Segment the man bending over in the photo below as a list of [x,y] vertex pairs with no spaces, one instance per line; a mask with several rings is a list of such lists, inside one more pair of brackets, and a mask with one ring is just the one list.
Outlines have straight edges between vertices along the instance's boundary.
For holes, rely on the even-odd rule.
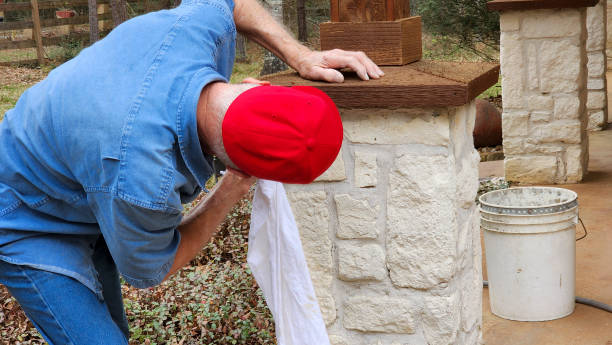
[[[247,192],[255,176],[290,182],[293,177],[291,167],[308,182],[322,172],[304,160],[282,156],[269,166],[259,163],[274,157],[267,140],[253,141],[254,137],[239,131],[249,122],[249,102],[264,99],[278,115],[304,111],[295,121],[307,121],[311,113],[315,122],[336,118],[326,96],[309,89],[227,84],[232,70],[236,29],[275,53],[304,77],[335,82],[344,80],[336,68],[353,68],[362,79],[379,78],[383,72],[362,53],[340,51],[314,52],[296,42],[253,0],[186,0],[177,8],[137,17],[119,26],[106,37],[50,73],[48,77],[25,92],[14,109],[8,111],[0,125],[0,282],[7,287],[49,344],[127,344],[129,334],[121,297],[119,273],[133,286],[143,288],[157,285],[190,261],[209,240],[232,206]],[[181,205],[194,199],[211,174],[211,154],[217,154],[230,168],[211,194],[184,220]],[[323,155],[334,156],[339,144],[336,139]],[[307,140],[307,152],[318,152],[313,142]],[[221,137],[227,122],[229,142]],[[234,113],[233,121],[222,117]],[[283,158],[295,163],[282,165]],[[273,108],[279,102],[285,106]]]

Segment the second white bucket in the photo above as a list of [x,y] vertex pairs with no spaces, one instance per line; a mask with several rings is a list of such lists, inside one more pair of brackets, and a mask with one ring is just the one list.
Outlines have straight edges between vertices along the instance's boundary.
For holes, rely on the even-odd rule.
[[481,226],[484,231],[487,270],[491,310],[494,314],[507,319],[521,321],[543,321],[557,319],[571,314],[575,306],[575,230],[578,219],[578,205],[576,193],[567,189],[548,187],[527,187],[493,191],[480,196],[481,212]]

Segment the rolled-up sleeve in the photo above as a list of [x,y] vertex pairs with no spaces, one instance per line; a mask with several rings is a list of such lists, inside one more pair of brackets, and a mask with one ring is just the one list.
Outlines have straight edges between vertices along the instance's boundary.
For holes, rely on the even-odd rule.
[[180,240],[180,234],[177,229],[183,215],[178,211],[166,212],[147,208],[126,201],[109,193],[93,193],[88,196],[106,243],[119,271],[127,282],[131,285],[138,288],[145,288],[158,285],[168,273],[173,263]]

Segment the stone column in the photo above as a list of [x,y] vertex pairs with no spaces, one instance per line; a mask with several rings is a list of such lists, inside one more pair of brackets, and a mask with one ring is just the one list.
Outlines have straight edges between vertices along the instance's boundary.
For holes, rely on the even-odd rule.
[[[612,30],[607,30],[606,33],[606,48],[607,64],[608,68],[612,68]],[[606,19],[607,27],[608,27],[612,28],[612,23],[608,23],[609,20],[612,20],[612,0],[607,0],[606,9],[606,14],[607,18]]]
[[586,82],[587,78],[586,25],[586,8],[512,10],[501,12],[501,60],[503,111],[503,128],[506,180],[530,184],[559,183],[573,183],[581,181],[587,171],[588,151],[588,138],[586,132],[588,119]]
[[596,6],[587,8],[587,25],[588,37],[586,42],[586,46],[588,59],[588,74],[587,87],[588,91],[587,102],[587,110],[589,118],[587,126],[588,130],[601,130],[607,126],[608,118],[607,91],[607,86],[606,73],[607,69],[606,48],[607,13],[606,6],[607,0],[600,0]]
[[341,153],[330,169],[311,185],[286,185],[287,191],[299,229],[311,276],[332,344],[337,345],[420,345],[449,344],[476,345],[482,340],[482,283],[479,215],[475,200],[478,183],[478,155],[473,146],[472,136],[475,114],[474,101],[459,107],[380,109],[340,109],[344,127],[344,140]]

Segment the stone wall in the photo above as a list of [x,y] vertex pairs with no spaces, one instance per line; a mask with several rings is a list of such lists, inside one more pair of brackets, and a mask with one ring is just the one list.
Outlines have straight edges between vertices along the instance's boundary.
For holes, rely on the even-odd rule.
[[472,133],[476,108],[473,103],[462,107],[418,109],[340,109],[344,127],[344,143],[339,157],[329,170],[311,185],[286,185],[287,191],[300,232],[303,246],[319,302],[333,345],[432,345],[452,344],[471,345],[480,343],[482,318],[482,284],[479,215],[475,200],[478,183],[478,168],[479,156],[473,147]]
[[588,118],[586,110],[587,102],[586,81],[587,77],[586,26],[586,8],[568,9],[517,11],[505,11],[501,13],[501,65],[503,101],[503,129],[506,179],[523,183],[571,183],[580,181],[586,173],[588,157],[588,139],[586,133]]
[[607,0],[601,0],[596,6],[587,8],[587,36],[586,47],[588,59],[588,74],[587,87],[588,91],[587,100],[587,110],[589,118],[587,130],[601,130],[607,126],[608,118],[608,114],[606,72],[607,68],[606,51],[607,11],[606,6]]
[[[612,30],[608,30],[606,34],[606,48],[607,64],[608,68],[612,68]],[[612,27],[612,23],[608,23],[609,20],[612,20],[612,0],[606,0],[607,2],[607,10],[606,17],[607,27]]]

